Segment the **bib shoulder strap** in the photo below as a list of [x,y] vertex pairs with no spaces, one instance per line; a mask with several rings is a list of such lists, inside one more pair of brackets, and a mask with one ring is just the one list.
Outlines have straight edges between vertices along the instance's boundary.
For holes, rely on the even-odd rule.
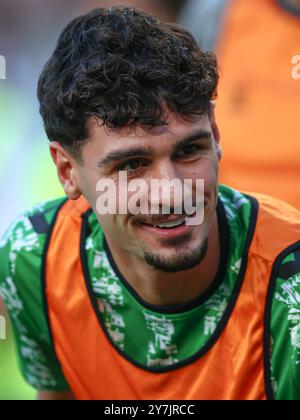
[[300,241],[300,212],[296,209],[288,204],[278,199],[261,194],[251,193],[249,195],[255,198],[259,204],[258,216],[253,240],[251,245],[250,252],[271,262],[274,262],[278,256],[280,254]]

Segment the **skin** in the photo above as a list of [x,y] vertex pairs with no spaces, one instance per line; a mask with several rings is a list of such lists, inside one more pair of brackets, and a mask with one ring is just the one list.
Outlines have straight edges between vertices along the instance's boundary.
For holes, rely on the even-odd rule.
[[[219,251],[218,226],[216,212],[218,185],[218,162],[221,156],[218,131],[213,116],[204,115],[192,122],[188,122],[169,114],[169,125],[152,129],[140,128],[117,133],[109,133],[95,121],[90,121],[90,137],[88,142],[83,145],[81,152],[81,162],[57,142],[52,142],[50,148],[52,156],[57,168],[58,176],[67,196],[74,201],[82,195],[87,199],[96,214],[101,225],[113,256],[121,272],[142,299],[152,304],[163,305],[171,305],[187,302],[206,290],[213,280],[218,268]],[[192,227],[188,238],[183,238],[183,244],[174,245],[150,233],[140,225],[136,226],[135,222],[141,217],[129,214],[123,215],[97,215],[96,204],[99,194],[96,190],[98,179],[109,178],[118,183],[120,164],[128,173],[128,180],[142,178],[149,184],[152,179],[205,179],[205,219],[203,224]],[[171,273],[161,272],[145,262],[145,253],[151,253],[168,261],[170,265],[183,255],[188,256],[202,246],[208,238],[208,249],[204,259],[196,266],[188,270]],[[98,165],[113,151],[127,151],[138,147],[152,150],[148,157],[133,156],[129,159]],[[196,140],[175,153],[175,146],[184,139],[200,129],[206,131],[210,137]],[[148,215],[148,222],[152,221],[156,216]],[[157,197],[162,206],[164,197]],[[192,152],[185,157],[185,152]]]
[[[219,133],[213,111],[209,114],[198,116],[192,121],[187,121],[173,114],[168,114],[168,126],[152,128],[140,127],[115,133],[108,133],[95,119],[89,122],[89,139],[81,148],[81,160],[57,142],[50,143],[50,151],[57,169],[58,176],[66,194],[72,200],[76,200],[82,195],[87,199],[94,211],[101,225],[113,257],[119,269],[128,282],[144,301],[157,305],[170,305],[181,304],[191,301],[204,292],[212,283],[218,270],[220,251],[219,230],[216,209],[218,194],[218,168],[222,153],[220,145]],[[97,214],[96,205],[98,195],[96,185],[99,179],[107,178],[117,181],[120,170],[127,171],[129,180],[142,177],[149,185],[151,179],[205,179],[205,200],[204,223],[192,227],[175,241],[164,239],[152,233],[143,225],[136,225],[136,221],[142,217],[130,214],[102,215]],[[200,257],[200,261],[188,269],[170,273],[158,269],[150,265],[145,259],[145,254],[149,253],[165,261],[171,266],[178,261],[193,256],[199,249],[204,247],[206,241],[208,245],[205,253]],[[146,157],[136,156],[118,161],[103,162],[112,151],[127,151],[137,147],[151,149]],[[207,134],[178,149],[178,144],[188,137],[200,131]],[[49,399],[60,397],[57,393],[43,393],[40,397]],[[160,195],[157,199],[162,206],[165,198]],[[151,222],[155,215],[146,215],[147,221]],[[171,204],[175,205],[173,196]],[[164,215],[165,220],[171,216]],[[71,394],[63,394],[70,398]]]

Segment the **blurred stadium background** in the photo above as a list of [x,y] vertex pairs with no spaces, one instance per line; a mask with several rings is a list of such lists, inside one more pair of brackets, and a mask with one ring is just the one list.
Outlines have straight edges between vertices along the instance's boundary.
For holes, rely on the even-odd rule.
[[[204,49],[214,47],[218,33],[216,29],[224,6],[229,0],[127,0],[122,1],[96,0],[0,0],[0,54],[6,58],[6,80],[0,80],[0,213],[1,217],[0,238],[11,221],[25,209],[42,200],[62,195],[62,190],[57,180],[54,168],[48,152],[48,144],[39,115],[36,97],[36,84],[41,69],[54,47],[58,35],[67,22],[76,15],[84,13],[92,8],[118,4],[134,6],[151,12],[163,20],[180,22],[192,31]],[[276,65],[282,51],[288,52],[280,63],[284,63],[285,79],[279,83],[271,77],[277,77],[279,66],[268,77],[269,87],[265,89],[265,81],[253,78],[252,89],[257,85],[260,92],[265,90],[267,95],[277,93],[277,99],[273,96],[269,98],[269,103],[280,99],[280,117],[287,116],[282,125],[280,120],[272,119],[272,110],[264,115],[270,119],[276,138],[272,137],[273,145],[284,135],[292,144],[287,153],[283,154],[280,146],[269,171],[280,169],[282,173],[290,174],[293,181],[289,191],[281,189],[282,195],[289,193],[293,204],[300,207],[299,176],[300,142],[294,131],[300,128],[296,102],[299,110],[300,80],[296,84],[290,79],[291,53],[300,54],[299,16],[295,26],[295,18],[285,10],[279,17],[279,4],[298,4],[300,17],[300,0],[231,0],[241,4],[256,3],[259,16],[262,4],[273,8],[270,15],[280,25],[286,20],[286,26],[281,28],[279,46],[275,41],[268,52],[264,50],[266,43],[255,40],[255,48],[260,48],[261,69],[265,58]],[[0,340],[0,400],[9,399],[35,399],[35,391],[25,383],[18,372],[11,327],[7,325],[7,340]],[[236,68],[232,78],[238,76],[232,97],[230,92],[226,100],[231,101],[232,109],[236,114],[229,120],[226,113],[228,109],[223,101],[224,114],[220,111],[222,132],[227,129],[223,144],[231,139],[230,129],[235,129],[233,124],[242,117],[247,105],[247,81],[243,80],[244,68]],[[255,130],[255,123],[250,121],[245,131],[249,133],[253,130],[257,144],[267,138],[262,131],[259,139],[259,130]],[[247,67],[247,78],[251,77],[251,68],[255,72],[258,55],[252,61],[240,60],[242,66]],[[251,21],[249,26],[242,25],[242,35],[246,37],[252,36],[257,27]],[[259,181],[263,178],[257,168],[246,166],[247,181],[253,180],[249,173],[255,174]],[[243,146],[237,151],[233,142],[232,153],[236,153],[241,169],[245,171],[245,165],[240,158]],[[286,50],[290,43],[294,43],[298,50]],[[267,170],[266,161],[260,161],[260,168]],[[264,128],[268,133],[269,123],[263,120]],[[254,146],[249,153],[257,153],[258,147]],[[242,14],[237,10],[235,24]],[[5,313],[0,300],[0,315]],[[264,185],[260,182],[257,189],[264,190]],[[272,38],[275,33],[275,28],[273,33],[268,32],[267,36]],[[286,161],[281,167],[280,157]],[[274,186],[274,182],[269,178],[270,186]],[[223,149],[230,150],[227,143]],[[265,17],[270,12],[265,9]],[[232,173],[233,180],[238,178]],[[295,193],[292,191],[296,183]]]

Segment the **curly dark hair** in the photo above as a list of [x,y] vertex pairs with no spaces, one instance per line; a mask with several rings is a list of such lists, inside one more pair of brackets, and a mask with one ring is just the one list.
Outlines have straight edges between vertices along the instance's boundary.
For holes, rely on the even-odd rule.
[[38,96],[40,103],[40,112],[50,141],[57,140],[63,145],[75,150],[88,138],[88,122],[91,117],[98,117],[102,125],[112,131],[141,124],[152,126],[166,124],[165,113],[166,109],[188,119],[197,114],[202,114],[209,111],[211,100],[215,97],[218,80],[217,62],[214,54],[210,52],[203,52],[189,32],[177,24],[159,22],[155,17],[132,8],[118,6],[110,8],[99,8],[70,22],[59,37],[56,48],[43,70],[38,83]]

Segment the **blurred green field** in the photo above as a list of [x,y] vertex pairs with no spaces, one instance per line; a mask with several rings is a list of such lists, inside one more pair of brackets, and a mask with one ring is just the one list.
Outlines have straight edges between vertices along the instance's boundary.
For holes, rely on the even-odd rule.
[[8,325],[7,340],[0,340],[0,400],[30,400],[35,399],[36,395],[36,391],[26,383],[19,372],[17,364],[16,350],[15,348],[12,331],[10,325]]
[[[24,153],[22,159],[25,163],[26,171],[19,174],[20,180],[19,191],[19,199],[21,212],[37,203],[46,199],[58,197],[64,195],[56,176],[55,169],[48,152],[48,143],[37,138],[35,150],[30,150],[28,154]],[[0,400],[27,400],[36,398],[36,392],[32,387],[28,386],[19,372],[13,333],[10,324],[7,327],[7,337],[6,341],[0,340]],[[10,154],[16,150],[15,145],[10,149]],[[32,161],[36,163],[33,166]],[[2,133],[3,127],[0,128]]]

